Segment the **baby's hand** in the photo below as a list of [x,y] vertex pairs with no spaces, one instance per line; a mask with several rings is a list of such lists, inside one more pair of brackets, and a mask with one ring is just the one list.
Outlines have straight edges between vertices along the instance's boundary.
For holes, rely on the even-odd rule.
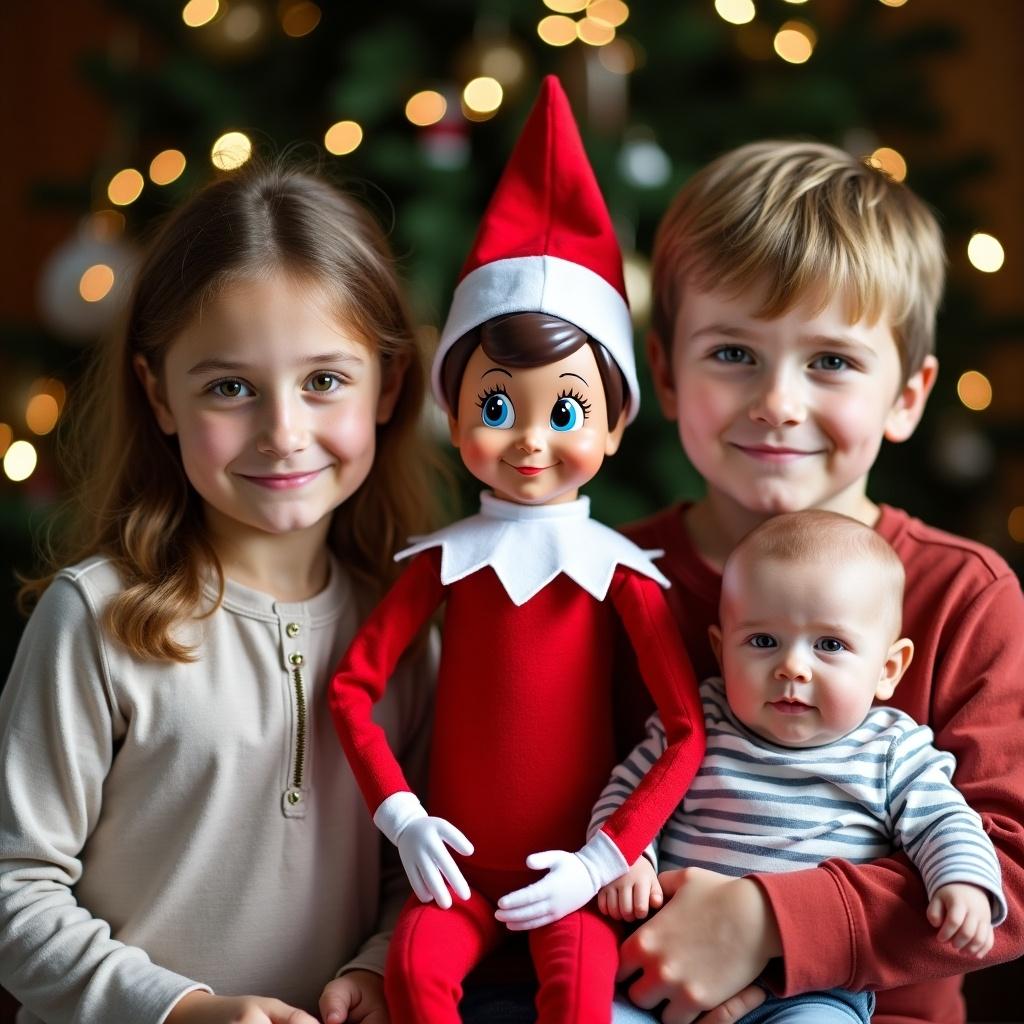
[[952,883],[941,887],[937,890],[927,909],[927,917],[930,923],[939,929],[938,940],[944,942],[951,942],[955,949],[962,950],[981,958],[991,950],[993,943],[992,910],[989,896],[982,888],[967,883]]
[[255,1024],[316,1024],[315,1019],[303,1011],[276,999],[252,996],[232,997],[222,997],[198,990],[186,994],[174,1005],[166,1019],[166,1024]]
[[632,921],[645,918],[651,910],[658,910],[664,902],[663,892],[655,870],[647,858],[642,855],[624,875],[601,889],[598,894],[598,906],[601,912],[616,920]]
[[367,1024],[389,1024],[390,1019],[386,1005],[381,977],[374,973],[363,970],[353,970],[328,983],[319,999],[319,1009],[325,1024],[336,1024],[360,1022]]

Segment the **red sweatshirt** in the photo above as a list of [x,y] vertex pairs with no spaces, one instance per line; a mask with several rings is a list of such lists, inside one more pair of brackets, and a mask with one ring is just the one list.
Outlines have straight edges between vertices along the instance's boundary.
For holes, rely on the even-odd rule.
[[641,853],[684,795],[704,755],[703,715],[693,674],[659,583],[629,568],[617,567],[605,600],[599,601],[562,573],[521,606],[514,605],[492,568],[485,567],[445,587],[440,581],[440,547],[417,555],[357,634],[331,685],[330,704],[336,727],[371,813],[391,794],[410,788],[371,711],[407,644],[444,599],[446,604],[436,701],[427,810],[456,824],[476,847],[470,865],[488,869],[524,870],[527,855],[549,849],[575,850],[585,843],[591,809],[615,763],[611,680],[616,619],[621,621],[638,654],[640,669],[664,718],[669,745],[635,792],[602,827],[631,864]]
[[[980,815],[999,855],[1010,916],[995,932],[995,947],[983,962],[960,954],[934,940],[935,931],[925,918],[926,894],[918,873],[902,854],[859,867],[837,859],[812,869],[756,877],[768,895],[780,929],[784,953],[776,990],[783,995],[834,987],[879,990],[875,1024],[962,1024],[966,1015],[961,993],[962,972],[1024,955],[1024,600],[1017,577],[997,554],[982,545],[938,531],[896,509],[882,505],[877,530],[895,549],[906,569],[903,634],[914,640],[916,656],[889,703],[934,729],[936,747],[953,752],[958,765],[953,782]],[[623,531],[641,547],[666,550],[658,565],[673,584],[666,596],[678,620],[698,679],[718,673],[706,627],[716,621],[722,576],[701,560],[690,542],[682,517],[685,506],[676,506]]]

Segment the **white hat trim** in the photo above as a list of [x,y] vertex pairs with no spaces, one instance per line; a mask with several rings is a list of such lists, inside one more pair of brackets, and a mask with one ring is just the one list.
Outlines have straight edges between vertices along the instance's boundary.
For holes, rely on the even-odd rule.
[[627,386],[626,406],[627,422],[632,422],[639,409],[639,388],[636,375],[632,323],[627,304],[618,290],[597,273],[577,263],[548,255],[499,259],[482,265],[471,272],[457,286],[432,367],[432,385],[435,396],[443,408],[448,408],[441,389],[441,367],[446,354],[454,342],[471,329],[494,317],[517,312],[537,312],[550,314],[572,323],[605,346],[621,370]]

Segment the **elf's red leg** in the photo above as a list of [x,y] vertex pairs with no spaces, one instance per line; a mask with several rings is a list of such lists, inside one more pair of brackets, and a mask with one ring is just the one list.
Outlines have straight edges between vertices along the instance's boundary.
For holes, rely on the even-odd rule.
[[435,903],[423,904],[415,896],[411,897],[401,912],[390,943],[384,981],[385,992],[393,1024],[460,1024],[458,1005],[462,997],[462,982],[466,975],[499,941],[504,927],[494,919],[494,906],[474,890],[469,900],[464,902],[456,898],[452,908],[443,911]]
[[558,921],[529,933],[530,948],[539,984],[537,998],[538,1024],[610,1024],[615,975],[618,967],[619,934],[614,924],[594,911],[584,908]]

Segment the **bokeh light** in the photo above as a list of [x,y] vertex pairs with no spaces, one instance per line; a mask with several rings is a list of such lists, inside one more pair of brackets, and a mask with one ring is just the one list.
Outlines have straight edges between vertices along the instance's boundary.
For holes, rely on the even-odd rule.
[[817,39],[816,33],[808,24],[798,21],[787,21],[777,32],[774,41],[774,48],[779,57],[788,63],[799,64],[805,63],[812,55]]
[[605,47],[601,47],[597,52],[599,61],[605,69],[615,74],[624,75],[632,73],[636,69],[638,62],[635,48],[628,40],[618,37]]
[[477,115],[490,115],[497,111],[503,99],[503,90],[500,84],[494,78],[483,76],[471,80],[465,87],[463,91],[463,101],[468,109]]
[[125,168],[115,174],[109,183],[107,193],[111,202],[119,206],[124,206],[133,203],[140,195],[144,186],[144,179],[141,173],[133,168]]
[[625,23],[629,16],[629,7],[621,0],[592,0],[587,9],[587,17],[596,20],[604,22],[616,28]]
[[1,459],[10,446],[13,440],[13,430],[8,424],[0,422],[0,457]]
[[994,273],[1002,268],[1005,257],[1004,249],[999,241],[992,235],[985,233],[975,233],[969,241],[967,251],[968,259],[975,268],[986,273]]
[[236,2],[229,7],[223,21],[223,32],[225,37],[229,42],[237,44],[245,43],[255,38],[262,31],[264,18],[261,8],[252,3],[246,2]]
[[576,28],[579,39],[586,44],[597,47],[602,47],[609,44],[615,39],[616,31],[613,26],[603,21],[597,20],[587,16],[577,23]]
[[196,28],[211,22],[217,15],[219,10],[219,0],[189,0],[182,12],[182,18],[187,27]]
[[739,25],[746,24],[754,19],[756,12],[755,6],[752,0],[715,0],[715,10],[723,20],[731,24]]
[[311,33],[318,25],[322,16],[321,10],[317,4],[304,0],[296,0],[296,2],[284,2],[279,5],[279,16],[282,28],[285,34],[292,38],[301,38]]
[[233,131],[222,134],[211,147],[211,160],[215,167],[221,170],[234,170],[242,166],[250,157],[252,153],[252,144],[249,138],[243,132]]
[[565,46],[575,41],[577,37],[576,24],[571,18],[563,15],[551,15],[542,19],[537,26],[537,32],[542,41],[552,46]]
[[907,165],[905,160],[899,152],[889,147],[879,147],[868,157],[868,162],[873,166],[883,171],[894,180],[900,182],[905,181],[907,174]]
[[108,295],[114,284],[116,275],[111,267],[102,263],[91,266],[84,271],[79,282],[79,293],[84,301],[92,303],[100,301]]
[[545,6],[552,10],[562,14],[570,14],[577,13],[584,10],[588,5],[589,0],[544,0]]
[[88,223],[88,230],[92,237],[101,241],[109,241],[123,235],[126,225],[126,217],[121,211],[109,209],[97,211],[90,215]]
[[183,153],[176,149],[167,149],[157,154],[152,160],[149,167],[149,178],[155,184],[161,186],[167,185],[178,179],[184,171],[186,166],[186,159]]
[[908,0],[879,0],[883,5],[894,8],[903,6]]
[[987,377],[979,371],[971,370],[962,374],[957,383],[957,393],[963,405],[973,411],[981,411],[989,407],[992,401],[993,394],[991,384]]
[[363,129],[357,122],[350,120],[344,120],[335,123],[329,127],[324,136],[324,144],[326,149],[334,155],[346,155],[358,148],[363,139]]
[[438,123],[444,116],[447,109],[447,102],[442,94],[433,90],[424,90],[413,95],[406,103],[405,112],[406,117],[412,124],[422,127]]
[[1008,531],[1012,539],[1019,543],[1024,543],[1024,506],[1017,506],[1011,510],[1008,519]]
[[17,482],[27,479],[35,469],[37,462],[37,455],[35,447],[29,441],[19,440],[13,442],[6,450],[3,460],[3,470],[10,480]]
[[50,433],[56,425],[60,412],[57,401],[51,395],[44,393],[32,395],[27,405],[25,415],[26,424],[33,433],[41,436]]

